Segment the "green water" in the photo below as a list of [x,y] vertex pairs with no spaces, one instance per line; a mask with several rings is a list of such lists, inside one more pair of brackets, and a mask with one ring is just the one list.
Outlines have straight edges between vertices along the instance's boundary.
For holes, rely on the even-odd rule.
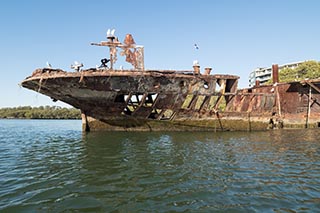
[[215,133],[205,132],[185,133],[181,132],[133,133],[92,133],[85,134],[81,132],[81,121],[41,120],[0,120],[0,212],[7,212],[317,212],[320,208],[320,129],[268,131],[264,132],[233,132]]

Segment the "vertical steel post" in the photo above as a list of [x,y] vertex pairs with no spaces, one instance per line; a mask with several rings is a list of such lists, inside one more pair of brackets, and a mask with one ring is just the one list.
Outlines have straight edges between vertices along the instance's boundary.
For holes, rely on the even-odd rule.
[[311,97],[312,99],[311,94],[311,90],[312,92],[311,87],[309,84],[309,93],[308,102],[307,115],[305,128],[309,128],[309,122],[311,111]]
[[272,76],[273,84],[278,83],[279,83],[279,73],[278,64],[273,64],[272,67]]

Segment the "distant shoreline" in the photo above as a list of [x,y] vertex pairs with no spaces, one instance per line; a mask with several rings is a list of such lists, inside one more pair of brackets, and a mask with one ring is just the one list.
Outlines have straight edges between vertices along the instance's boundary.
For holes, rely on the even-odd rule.
[[0,120],[81,120],[81,118],[17,118],[11,117],[13,118],[0,117]]
[[78,120],[81,119],[81,113],[79,109],[62,107],[56,106],[42,106],[38,107],[24,106],[20,106],[18,107],[17,107],[0,108],[0,119],[47,119],[68,120],[74,119]]

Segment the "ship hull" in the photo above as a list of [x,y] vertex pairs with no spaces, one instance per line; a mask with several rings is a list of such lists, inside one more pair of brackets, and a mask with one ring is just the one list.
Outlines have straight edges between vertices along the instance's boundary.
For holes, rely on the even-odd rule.
[[59,100],[69,104],[81,110],[82,116],[83,130],[90,131],[108,130],[113,131],[192,131],[263,130],[270,128],[284,128],[318,127],[320,122],[319,115],[320,110],[318,100],[320,100],[319,91],[319,82],[279,84],[275,86],[264,86],[242,90],[237,89],[238,76],[229,75],[203,75],[188,71],[165,71],[153,70],[145,71],[123,70],[105,70],[91,69],[78,72],[67,72],[56,69],[37,69],[33,74],[22,82],[22,86],[51,97],[54,101]]
[[23,87],[33,90],[48,96],[55,100],[59,100],[69,104],[81,110],[83,119],[83,129],[92,131],[97,130],[126,131],[141,130],[153,131],[174,130],[174,131],[199,130],[215,130],[221,128],[215,124],[217,118],[216,113],[222,98],[219,97],[224,97],[224,105],[229,96],[234,95],[237,89],[237,85],[238,77],[230,75],[204,75],[196,74],[192,71],[163,71],[156,70],[142,71],[126,70],[122,71],[116,70],[102,70],[95,69],[85,70],[81,72],[66,72],[62,70],[52,69],[37,69],[32,75],[22,82]]

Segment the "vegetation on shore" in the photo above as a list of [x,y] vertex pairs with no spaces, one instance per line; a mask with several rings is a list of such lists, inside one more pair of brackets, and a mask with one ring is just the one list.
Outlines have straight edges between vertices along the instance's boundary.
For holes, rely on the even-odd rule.
[[[295,68],[285,68],[280,70],[279,73],[279,81],[282,82],[290,82],[299,81],[307,79],[315,79],[320,78],[320,62],[314,61],[306,61],[299,65]],[[268,84],[272,84],[272,79],[271,79],[266,83]]]
[[18,106],[20,107],[2,108],[0,110],[0,118],[8,118],[29,119],[81,119],[81,114],[80,110],[74,108],[70,108],[55,106],[42,106],[38,107],[24,106]]

